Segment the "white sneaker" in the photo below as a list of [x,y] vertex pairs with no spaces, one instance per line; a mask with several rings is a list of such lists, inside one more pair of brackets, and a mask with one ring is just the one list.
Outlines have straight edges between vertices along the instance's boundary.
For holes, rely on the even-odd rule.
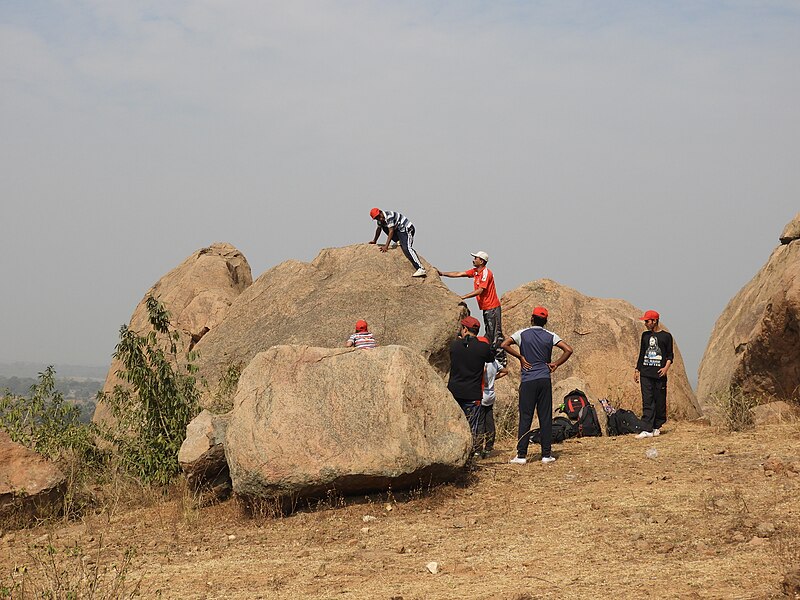
[[525,464],[527,463],[527,459],[522,457],[514,457],[516,458],[512,458],[509,462],[513,464]]
[[641,439],[650,438],[654,436],[654,432],[642,431],[636,437],[637,439]]
[[395,242],[394,242],[390,244],[389,249],[396,249],[398,246],[399,245]]
[[660,435],[660,430],[659,428],[655,428],[652,433],[654,437]]
[[425,277],[427,276],[427,272],[424,268],[420,267],[412,276],[413,277]]
[[541,460],[542,463],[547,464],[551,463],[556,461],[556,458],[552,456],[547,456],[549,457],[543,457]]

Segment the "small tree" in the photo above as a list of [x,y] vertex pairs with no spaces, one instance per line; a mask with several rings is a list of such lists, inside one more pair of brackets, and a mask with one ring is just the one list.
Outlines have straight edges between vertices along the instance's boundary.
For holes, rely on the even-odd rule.
[[26,397],[7,393],[0,399],[0,427],[8,433],[11,439],[52,460],[64,459],[67,452],[74,452],[77,458],[86,459],[96,451],[92,439],[93,433],[90,427],[80,422],[81,411],[79,406],[65,401],[61,392],[56,389],[55,372],[52,366],[48,366],[39,376],[38,382],[31,385],[30,392]]
[[183,363],[179,360],[178,351],[179,333],[171,327],[168,312],[161,302],[152,297],[147,297],[146,305],[152,330],[145,335],[140,335],[123,324],[120,330],[120,339],[113,356],[124,365],[116,374],[128,385],[117,385],[110,394],[98,393],[98,400],[107,404],[115,422],[114,427],[102,427],[104,437],[117,447],[117,454],[125,470],[147,483],[166,484],[180,471],[176,456],[184,439],[187,424],[196,415],[199,404],[199,395],[196,378],[196,353],[188,352]]

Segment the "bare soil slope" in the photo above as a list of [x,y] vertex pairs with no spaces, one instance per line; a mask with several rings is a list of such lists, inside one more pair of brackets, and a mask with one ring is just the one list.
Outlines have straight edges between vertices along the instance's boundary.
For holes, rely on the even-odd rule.
[[[177,500],[111,516],[105,515],[52,530],[38,528],[6,534],[0,542],[0,582],[7,583],[14,566],[29,564],[29,578],[37,577],[35,544],[52,544],[58,561],[68,561],[66,549],[79,547],[76,560],[116,562],[129,546],[136,550],[127,582],[141,579],[142,597],[187,598],[487,599],[624,598],[780,598],[780,584],[791,563],[800,561],[800,477],[786,466],[798,467],[800,424],[773,425],[750,433],[726,434],[697,424],[669,423],[662,437],[640,441],[631,437],[572,440],[556,446],[558,461],[546,467],[537,461],[524,466],[508,465],[513,440],[506,440],[497,456],[480,462],[468,482],[400,495],[330,501],[287,517],[246,516],[235,501],[199,510]],[[425,567],[431,562],[439,563],[436,575]]]

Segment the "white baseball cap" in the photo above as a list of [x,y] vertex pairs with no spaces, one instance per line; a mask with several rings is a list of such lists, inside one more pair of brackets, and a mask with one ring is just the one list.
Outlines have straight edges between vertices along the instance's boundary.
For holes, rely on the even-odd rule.
[[475,253],[470,254],[472,255],[471,256],[482,259],[485,263],[488,263],[489,257],[487,253],[483,251],[479,251]]

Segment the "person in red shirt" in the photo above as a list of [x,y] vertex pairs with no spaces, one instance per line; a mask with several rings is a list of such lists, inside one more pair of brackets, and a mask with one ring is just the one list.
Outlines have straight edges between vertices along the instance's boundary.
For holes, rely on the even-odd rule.
[[462,301],[474,297],[483,313],[486,337],[490,340],[492,349],[498,353],[498,358],[503,364],[505,357],[503,351],[499,349],[503,339],[500,301],[497,295],[493,274],[487,267],[489,257],[487,253],[482,251],[470,254],[473,258],[473,268],[469,270],[460,272],[444,272],[437,270],[438,275],[446,277],[473,277],[474,291],[461,296]]

